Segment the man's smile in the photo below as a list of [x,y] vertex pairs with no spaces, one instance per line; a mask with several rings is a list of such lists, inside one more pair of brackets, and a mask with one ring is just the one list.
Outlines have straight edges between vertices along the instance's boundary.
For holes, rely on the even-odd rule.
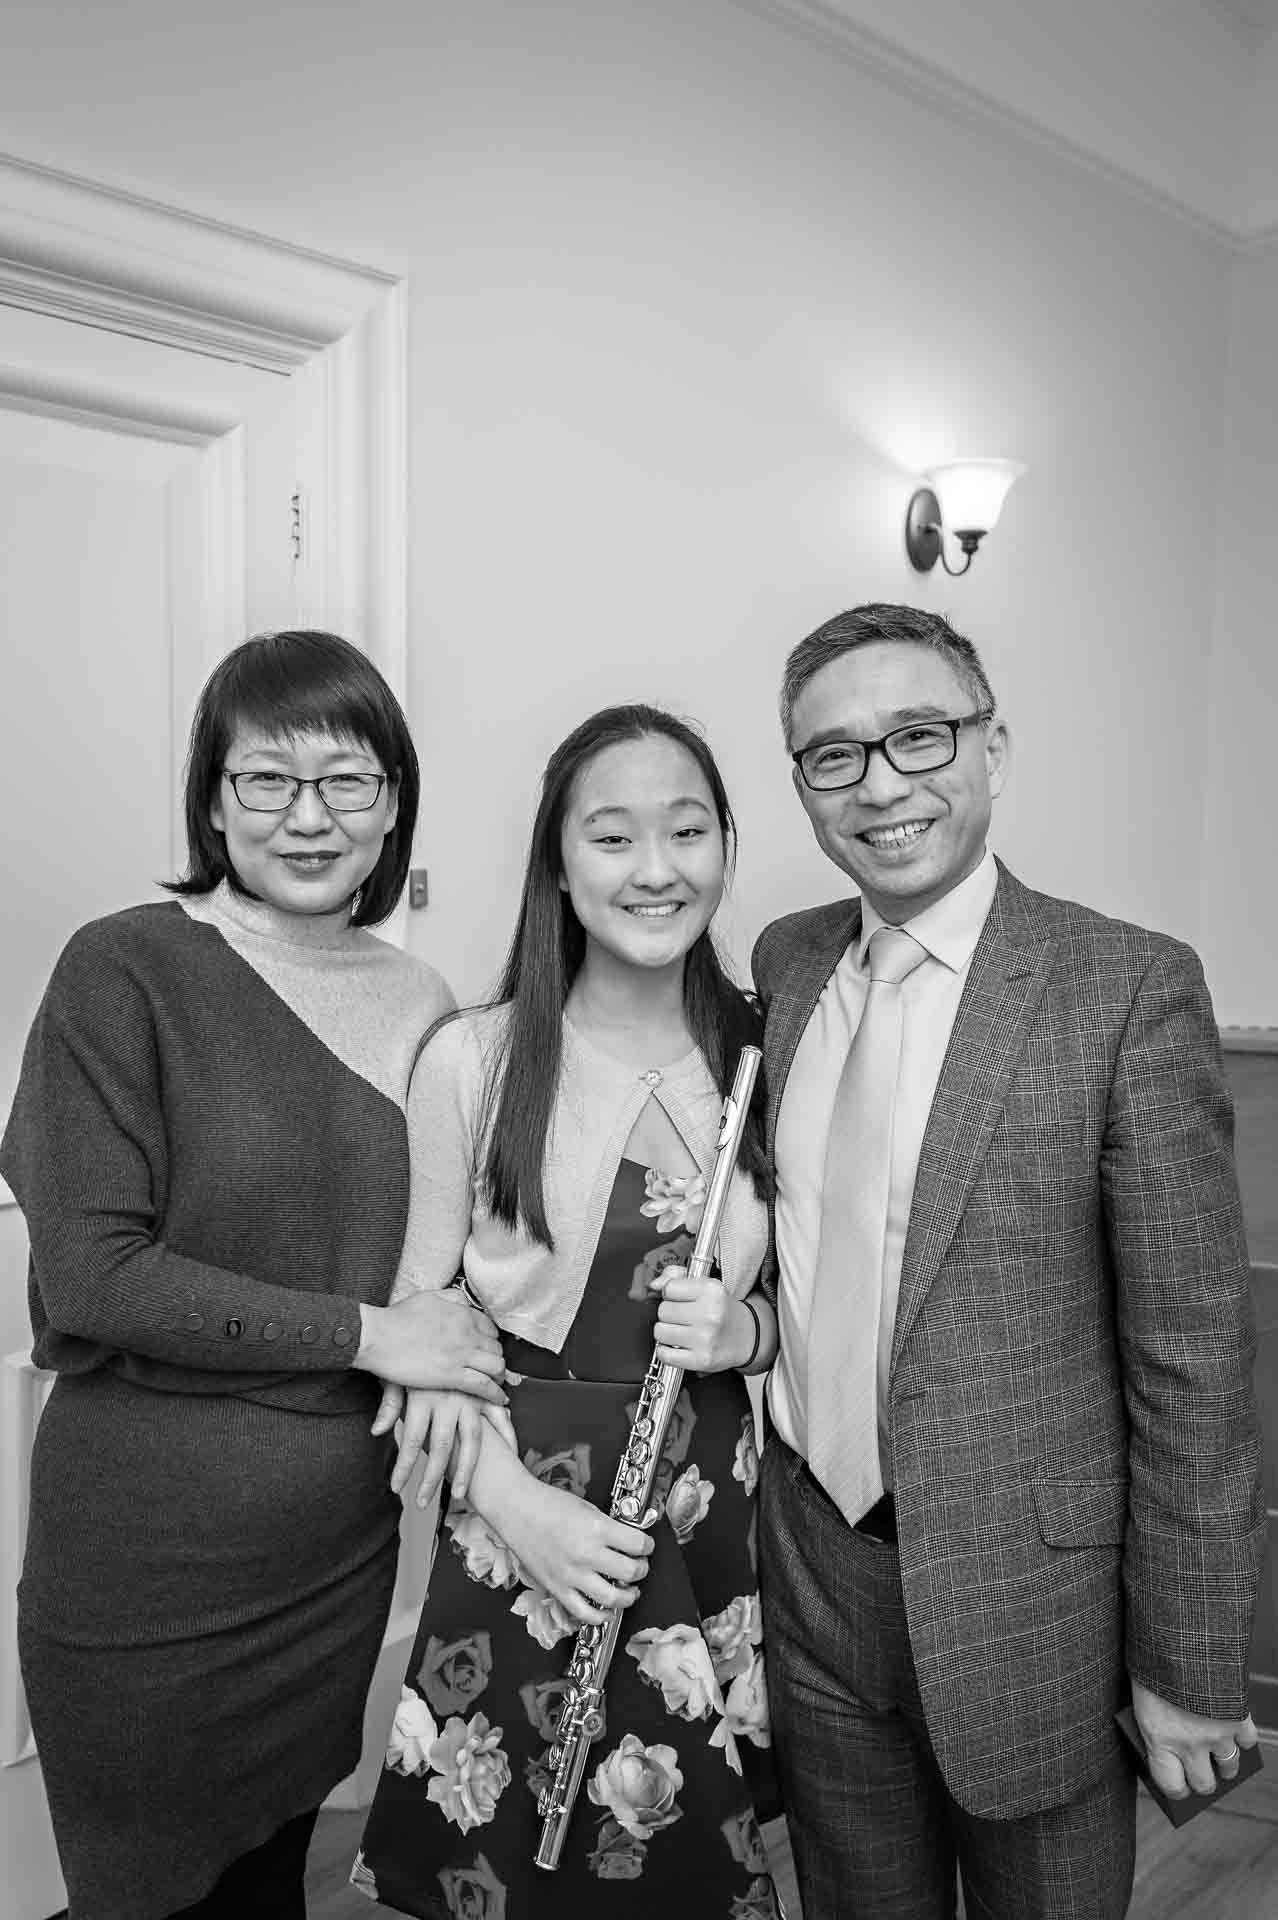
[[859,833],[856,837],[875,849],[891,850],[909,845],[925,834],[934,822],[930,818],[903,822],[891,826],[870,828]]

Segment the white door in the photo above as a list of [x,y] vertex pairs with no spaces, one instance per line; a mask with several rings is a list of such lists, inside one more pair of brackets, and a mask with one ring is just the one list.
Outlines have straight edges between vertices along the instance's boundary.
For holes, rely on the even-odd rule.
[[[126,905],[158,897],[158,882],[174,875],[174,780],[189,712],[189,688],[175,701],[174,605],[183,598],[175,570],[192,563],[189,506],[199,495],[199,466],[215,454],[59,421],[0,411],[0,657],[3,663],[3,745],[0,749],[0,896],[7,902],[0,956],[0,1112],[7,1114],[27,1029],[56,955],[76,925]],[[0,1750],[0,1920],[42,1920],[65,1903],[36,1759],[31,1753],[13,1652],[13,1590],[22,1533],[24,1422],[7,1412],[4,1519],[0,1526],[0,1636],[5,1749]],[[280,553],[263,543],[246,557],[253,626],[289,620],[291,406],[265,413],[260,436],[246,454],[262,492],[273,486],[278,511],[260,513]],[[0,1207],[0,1356],[26,1347],[25,1240],[21,1216],[12,1205]],[[0,1390],[24,1391],[10,1368]]]
[[[146,895],[169,861],[166,520],[164,467],[148,444],[61,426],[0,413],[0,644],[3,648],[4,742],[0,757],[0,816],[13,820],[0,857],[7,911],[0,980],[0,1108],[8,1109],[23,1039],[53,958],[76,922]],[[11,1670],[5,1692],[11,1744],[0,1779],[0,1851],[6,1862],[0,1909],[14,1920],[40,1920],[64,1903],[37,1762],[18,1759],[19,1706]],[[20,1279],[26,1257],[21,1217],[11,1207],[0,1214],[0,1354],[22,1348],[28,1337]],[[12,1581],[19,1542],[12,1512],[6,1514],[5,1590],[0,1599],[7,1659],[12,1645]]]

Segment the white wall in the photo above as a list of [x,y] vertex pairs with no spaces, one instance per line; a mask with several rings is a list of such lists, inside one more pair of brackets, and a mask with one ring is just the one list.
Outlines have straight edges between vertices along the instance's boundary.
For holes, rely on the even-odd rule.
[[[1207,701],[1213,577],[1200,540],[1204,486],[1217,473],[1230,270],[1226,251],[1192,227],[995,125],[930,109],[764,11],[727,0],[657,0],[641,9],[620,0],[475,0],[465,10],[228,0],[215,11],[137,0],[99,41],[67,41],[45,9],[20,3],[0,85],[0,142],[407,276],[411,303],[412,717],[427,768],[421,855],[432,870],[432,905],[411,936],[469,995],[493,974],[510,924],[537,773],[552,743],[597,701],[649,696],[706,719],[738,804],[744,845],[730,936],[739,957],[765,916],[838,887],[806,839],[772,721],[775,680],[787,646],[836,608],[872,596],[945,606],[984,648],[1019,739],[1019,765],[999,822],[999,842],[1027,878],[1199,939],[1198,857],[1206,788],[1196,732]],[[964,450],[1009,453],[1032,466],[968,580],[918,579],[903,561],[899,524],[917,467]]]
[[[447,726],[417,705],[436,804],[461,791],[484,855],[457,830],[432,854],[441,906],[429,935],[464,989],[480,977],[505,932],[536,761],[565,725],[597,699],[647,691],[705,716],[739,797],[744,844],[738,893],[742,931],[831,884],[805,842],[771,721],[775,679],[785,649],[819,618],[860,597],[918,598],[949,608],[985,647],[1022,739],[1021,765],[1001,821],[1001,841],[1030,876],[1195,936],[1198,788],[1167,782],[1150,728],[1130,715],[1153,702],[1176,745],[1187,741],[1204,698],[1211,578],[1179,534],[1216,459],[1227,275],[1223,256],[1183,228],[991,132],[940,121],[770,22],[743,15],[717,40],[705,7],[692,26],[667,8],[619,64],[614,35],[578,33],[571,68],[528,65],[497,88],[481,40],[462,47],[427,116],[453,192],[430,198],[427,237],[453,284],[432,287],[415,337],[415,372],[431,429],[416,447],[429,659],[436,662]],[[914,468],[966,448],[1016,453],[1033,467],[969,581],[917,580],[900,553],[900,521]],[[503,728],[504,792],[466,780]],[[474,874],[497,877],[489,900],[475,912]],[[477,128],[501,124],[500,145],[476,143]]]
[[1278,26],[1258,45],[1252,65],[1248,104],[1245,117],[1239,187],[1236,199],[1236,219],[1244,234],[1273,236],[1278,229]]
[[1213,649],[1212,703],[1204,718],[1210,773],[1202,843],[1204,957],[1223,1023],[1278,1026],[1278,857],[1266,791],[1278,753],[1278,629],[1274,583],[1278,565],[1278,242],[1271,242],[1241,259],[1236,268],[1220,510],[1218,569],[1219,587]]

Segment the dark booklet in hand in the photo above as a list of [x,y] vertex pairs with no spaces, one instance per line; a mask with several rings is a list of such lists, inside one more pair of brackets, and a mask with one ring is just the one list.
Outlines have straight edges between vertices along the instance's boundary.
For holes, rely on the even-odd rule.
[[1116,1723],[1131,1747],[1136,1771],[1167,1818],[1174,1826],[1180,1827],[1204,1810],[1214,1805],[1262,1767],[1261,1747],[1239,1748],[1237,1773],[1233,1779],[1218,1778],[1219,1783],[1214,1792],[1207,1794],[1190,1791],[1185,1797],[1177,1799],[1168,1796],[1154,1780],[1150,1771],[1146,1747],[1129,1704],[1115,1715]]

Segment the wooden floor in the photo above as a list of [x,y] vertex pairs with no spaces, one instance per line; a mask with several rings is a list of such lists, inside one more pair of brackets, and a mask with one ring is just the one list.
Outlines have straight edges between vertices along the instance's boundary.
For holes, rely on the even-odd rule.
[[[1173,1829],[1142,1789],[1139,1803],[1136,1890],[1127,1920],[1274,1920],[1278,1913],[1278,1741],[1266,1745],[1266,1770],[1181,1830]],[[370,1920],[377,1909],[345,1884],[364,1818],[361,1813],[327,1813],[322,1816],[311,1853],[308,1893],[309,1920]],[[774,1872],[788,1920],[801,1920],[791,1860],[782,1822],[766,1829]],[[809,1920],[839,1920],[826,1914]]]

